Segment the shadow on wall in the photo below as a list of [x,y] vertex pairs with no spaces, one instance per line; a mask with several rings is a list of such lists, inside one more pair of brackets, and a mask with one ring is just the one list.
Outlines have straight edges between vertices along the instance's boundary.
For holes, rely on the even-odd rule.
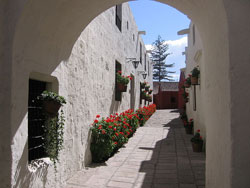
[[30,184],[33,182],[35,182],[34,180],[38,178],[40,179],[43,184],[42,188],[43,187],[45,187],[47,181],[48,167],[42,167],[36,170],[38,171],[34,172],[30,172],[28,168],[28,153],[26,152],[28,148],[28,144],[26,141],[25,148],[27,149],[24,149],[22,154],[21,158],[18,163],[16,173],[15,171],[15,176],[14,176],[16,184],[12,187],[17,188],[22,188],[31,187],[35,186]]
[[[108,113],[113,114],[117,112],[118,112],[118,110],[120,105],[120,101],[116,101],[115,99],[116,91],[114,86],[113,92],[110,108],[110,112]],[[122,99],[122,96],[121,97]]]

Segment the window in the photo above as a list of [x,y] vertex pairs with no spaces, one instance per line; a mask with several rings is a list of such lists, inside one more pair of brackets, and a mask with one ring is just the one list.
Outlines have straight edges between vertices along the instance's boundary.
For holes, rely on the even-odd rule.
[[193,46],[195,43],[195,25],[193,25],[193,30],[192,28],[193,32]]
[[45,117],[43,113],[42,106],[42,102],[36,99],[45,89],[46,91],[46,82],[39,81],[30,79],[29,82],[29,88],[28,109],[28,160],[30,161],[36,159],[43,158],[41,157],[46,157],[47,155],[44,148],[44,138],[43,140],[44,132],[44,128],[43,128],[45,120]]
[[142,44],[140,42],[140,62],[142,65]]
[[129,22],[127,20],[127,30],[129,30]]
[[149,64],[149,60],[148,63],[148,77],[150,75]]
[[115,19],[116,23],[116,24],[119,30],[122,31],[122,4],[118,5],[116,5],[116,21]]
[[135,35],[133,33],[133,41],[135,41]]
[[145,52],[144,61],[144,67],[145,73],[147,69],[146,66],[146,54]]
[[[122,97],[121,96],[121,92],[118,90],[117,85],[118,84],[115,84],[115,100],[117,101],[121,101]],[[123,70],[121,68],[121,64],[120,63],[116,61],[115,68],[115,74],[119,71]],[[117,79],[115,75],[115,81]],[[114,82],[116,83],[116,81]]]

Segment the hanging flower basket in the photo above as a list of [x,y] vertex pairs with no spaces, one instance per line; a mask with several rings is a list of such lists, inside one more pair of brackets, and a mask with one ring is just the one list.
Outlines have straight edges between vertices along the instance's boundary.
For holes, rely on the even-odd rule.
[[117,83],[117,87],[120,92],[126,92],[127,90],[127,85],[126,85],[122,83]]
[[148,93],[150,86],[146,85],[145,87],[145,91],[147,91]]
[[191,84],[194,85],[198,85],[198,78],[196,77],[191,77]]
[[194,152],[202,152],[203,142],[204,141],[201,141],[197,143],[196,142],[192,142],[193,153]]
[[46,101],[43,101],[44,110],[49,114],[54,115],[56,115],[58,112],[61,106],[62,105],[58,102],[50,100],[51,101],[47,100],[44,100]]

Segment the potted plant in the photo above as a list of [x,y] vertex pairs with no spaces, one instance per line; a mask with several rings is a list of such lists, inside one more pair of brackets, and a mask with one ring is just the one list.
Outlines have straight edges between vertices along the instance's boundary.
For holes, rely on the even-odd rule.
[[146,99],[147,93],[145,90],[142,90],[141,93],[141,99]]
[[192,146],[194,152],[202,152],[203,142],[203,140],[201,136],[200,135],[200,130],[197,130],[194,136],[191,138]]
[[127,76],[122,75],[122,72],[120,71],[119,70],[116,74],[116,79],[117,87],[120,92],[126,92],[127,90],[127,85],[132,78],[133,77]]
[[43,107],[46,112],[52,116],[58,115],[57,114],[60,108],[63,104],[66,104],[66,99],[65,101],[64,97],[58,95],[57,93],[49,91],[44,91],[38,98],[38,99],[43,101]]
[[145,88],[146,91],[149,91],[150,86],[148,85],[146,85]]
[[148,94],[146,94],[146,101],[152,102],[152,96]]
[[191,75],[190,75],[183,81],[185,81],[184,84],[185,88],[189,88],[191,85]]
[[145,82],[141,83],[141,89],[144,89],[147,84],[147,82],[143,81]]
[[196,66],[191,72],[192,73],[191,80],[191,84],[193,85],[197,85],[198,84],[198,80],[200,73],[200,72]]
[[193,134],[193,125],[194,123],[192,117],[189,121],[189,122],[186,123],[186,126],[184,123],[186,133],[189,134]]
[[150,94],[152,94],[153,90],[151,89],[147,92]]

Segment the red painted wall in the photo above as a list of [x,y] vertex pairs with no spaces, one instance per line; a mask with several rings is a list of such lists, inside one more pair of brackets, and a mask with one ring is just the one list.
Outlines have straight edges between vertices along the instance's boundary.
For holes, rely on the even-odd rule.
[[158,94],[154,95],[154,104],[156,104],[156,108],[159,109],[177,109],[178,107],[179,94],[178,91],[160,91]]

